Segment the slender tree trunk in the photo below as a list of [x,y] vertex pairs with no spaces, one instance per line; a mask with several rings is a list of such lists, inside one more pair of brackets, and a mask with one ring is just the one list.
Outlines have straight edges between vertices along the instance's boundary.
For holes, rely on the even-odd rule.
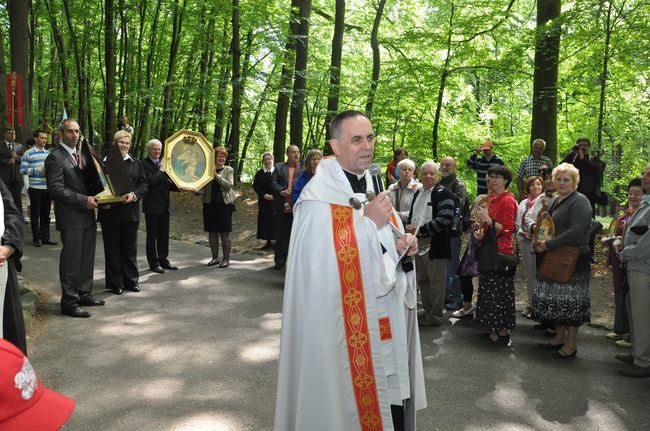
[[[29,54],[25,48],[30,44],[29,31],[29,2],[22,0],[9,0],[8,4],[10,31],[10,52],[12,71],[16,72],[23,79],[22,92],[22,106],[24,122],[22,127],[16,124],[16,131],[17,137],[20,142],[24,142],[31,136],[31,105],[29,83]],[[17,111],[13,117],[17,118]]]
[[222,141],[225,122],[225,111],[226,102],[225,98],[229,74],[230,74],[229,61],[229,45],[226,43],[227,39],[227,31],[228,27],[227,20],[224,24],[222,38],[223,44],[221,58],[221,68],[219,76],[219,80],[216,101],[215,125],[213,143],[214,148],[222,145]]
[[289,98],[295,60],[296,43],[295,36],[297,33],[297,22],[298,12],[300,5],[300,0],[292,0],[289,21],[289,26],[281,75],[279,92],[275,116],[274,139],[274,144],[273,151],[275,160],[283,160],[285,152],[287,120],[290,99]]
[[608,4],[608,8],[605,29],[605,38],[603,59],[602,66],[602,71],[599,78],[600,82],[600,92],[599,109],[597,133],[597,138],[596,153],[599,154],[602,148],[602,139],[605,116],[606,90],[608,75],[608,68],[610,56],[610,42],[612,30],[611,25],[612,3],[611,0]]
[[116,94],[116,71],[115,48],[114,11],[114,0],[105,0],[104,31],[104,60],[106,73],[104,97],[104,125],[103,123],[104,148],[108,149],[112,142],[112,137],[116,128],[116,108],[115,104]]
[[240,30],[239,15],[239,0],[232,0],[232,41],[231,45],[232,63],[232,93],[231,116],[231,123],[232,129],[229,142],[230,152],[230,164],[235,170],[234,177],[239,178],[238,165],[240,138],[241,102],[241,57],[240,38],[239,34]]
[[74,57],[77,77],[78,89],[78,97],[77,95],[78,104],[77,117],[81,130],[86,130],[85,97],[86,92],[84,71],[82,65],[82,60],[83,52],[79,49],[77,39],[72,20],[72,14],[70,9],[69,0],[63,0],[63,4],[66,17],[66,21],[70,38],[71,49]]
[[[136,80],[136,88],[137,90],[135,104],[135,108],[132,120],[134,124],[134,128],[137,130],[141,127],[140,119],[140,115],[142,103],[142,83],[143,79],[142,68],[143,50],[142,48],[144,40],[144,29],[147,18],[147,14],[148,0],[141,0],[139,6],[139,26],[137,43],[139,48],[136,54],[136,71],[137,75]],[[137,132],[134,137],[135,142],[134,143],[136,150],[141,147],[142,143],[140,140],[143,134]]]
[[128,115],[125,111],[125,98],[127,90],[126,80],[129,49],[128,27],[125,12],[125,7],[124,0],[119,0],[119,10],[121,34],[120,73],[120,91],[118,100],[118,116]]
[[[143,106],[139,114],[140,116],[139,127],[135,129],[135,132],[137,137],[136,142],[143,143],[145,136],[149,132],[151,124],[154,124],[152,120],[150,123],[150,112],[152,87],[153,61],[155,52],[156,38],[162,0],[158,0],[156,6],[150,32],[149,47],[149,51],[147,57],[147,61],[145,75],[145,80],[144,99]],[[164,138],[160,140],[164,142]]]
[[[67,62],[67,57],[64,43],[57,24],[58,17],[54,15],[54,12],[50,5],[50,0],[43,0],[50,17],[50,23],[52,31],[52,35],[58,53],[63,95],[63,106],[69,114],[70,113],[69,96],[69,80],[66,62]],[[19,2],[19,0],[15,0],[14,1]],[[54,102],[58,104],[58,101]]]
[[439,127],[444,94],[446,86],[446,81],[450,72],[450,64],[452,56],[452,37],[454,30],[454,22],[456,7],[454,1],[452,1],[450,11],[449,25],[447,37],[447,50],[445,60],[441,74],[440,83],[438,91],[437,101],[432,132],[432,154],[433,160],[438,160],[438,151]]
[[306,97],[307,73],[309,32],[309,23],[311,11],[311,0],[301,0],[300,6],[298,30],[296,40],[296,56],[293,95],[290,113],[290,143],[302,149],[303,143],[303,126],[304,108]]
[[[11,71],[6,70],[4,47],[4,28],[0,24],[0,113],[7,113],[7,106],[8,101],[7,96],[7,85],[6,74]],[[6,126],[6,115],[0,114],[0,125],[4,129]]]
[[378,35],[379,27],[386,2],[386,0],[380,0],[378,4],[371,34],[371,46],[373,54],[373,65],[371,83],[370,89],[368,95],[365,112],[368,118],[371,118],[373,109],[375,94],[378,86],[381,62]]
[[[259,101],[251,124],[246,136],[242,150],[242,155],[239,161],[238,171],[241,176],[247,156],[247,152],[260,116],[264,105],[268,98],[268,94],[277,66],[276,64],[268,77],[268,79],[262,92],[259,97]],[[237,180],[239,183],[240,179]]]
[[561,11],[561,0],[537,0],[537,23],[533,94],[532,124],[531,131],[531,142],[535,139],[540,138],[545,140],[547,145],[544,153],[555,162],[557,161],[557,90],[559,54],[561,31],[561,27],[558,21]]
[[331,60],[329,72],[330,82],[328,97],[327,110],[325,121],[325,135],[326,139],[324,147],[324,154],[328,155],[332,154],[332,150],[329,141],[331,137],[330,134],[329,124],[332,119],[338,112],[340,84],[340,74],[341,68],[343,40],[345,25],[345,11],[346,5],[345,0],[336,0],[335,22],[331,53]]
[[174,78],[175,69],[177,61],[176,60],[181,38],[181,33],[185,12],[187,0],[183,0],[182,6],[179,6],[179,0],[176,0],[173,15],[173,24],[168,67],[163,96],[163,105],[162,120],[160,134],[160,139],[163,140],[167,139],[171,133],[170,128],[172,120],[172,102]]
[[36,37],[38,24],[38,18],[40,2],[37,0],[35,5],[31,0],[29,1],[30,7],[30,22],[29,33],[30,37],[29,58],[29,100],[33,102],[35,70],[36,41]]

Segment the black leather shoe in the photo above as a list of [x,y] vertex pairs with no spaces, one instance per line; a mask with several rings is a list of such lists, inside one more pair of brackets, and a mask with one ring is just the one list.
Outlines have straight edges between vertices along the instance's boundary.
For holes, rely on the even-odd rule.
[[152,272],[157,273],[161,273],[159,274],[165,273],[165,271],[161,266],[158,266],[150,268]]
[[41,240],[36,240],[32,242],[35,247],[41,247],[42,245],[42,244]]
[[136,286],[129,286],[125,287],[125,289],[132,292],[136,292],[136,293],[141,291],[139,287],[140,286],[134,285]]
[[43,239],[42,244],[47,245],[58,245],[58,243],[56,242],[54,242],[50,240],[44,240]]
[[66,315],[71,317],[82,318],[87,318],[91,317],[91,313],[82,309],[81,307],[77,306],[73,307],[75,308],[66,308],[61,310],[61,314]]
[[79,302],[80,305],[85,306],[103,306],[105,305],[105,301],[100,299],[96,299],[89,295],[88,296],[82,297]]
[[218,259],[213,259],[206,265],[209,266],[214,266],[219,264],[222,262]]
[[219,268],[224,268],[229,267],[229,259],[228,261],[227,259],[223,261],[219,266]]
[[117,288],[115,288],[111,289],[112,292],[117,295],[121,295],[123,292],[123,288],[119,287]]
[[161,263],[160,265],[163,269],[168,270],[178,270],[178,267],[177,267],[173,265],[167,260],[162,262]]

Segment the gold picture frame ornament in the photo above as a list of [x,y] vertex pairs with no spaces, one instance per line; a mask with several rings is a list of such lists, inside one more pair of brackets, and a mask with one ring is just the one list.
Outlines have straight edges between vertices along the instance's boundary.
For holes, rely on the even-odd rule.
[[205,137],[199,132],[186,129],[181,129],[168,138],[165,142],[164,152],[164,156],[166,164],[166,171],[169,177],[179,189],[185,190],[198,191],[214,179],[214,151],[212,147]]

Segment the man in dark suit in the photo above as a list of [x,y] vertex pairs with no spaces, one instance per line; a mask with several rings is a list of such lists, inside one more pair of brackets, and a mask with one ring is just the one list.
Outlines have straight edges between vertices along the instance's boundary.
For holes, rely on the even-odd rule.
[[12,196],[17,209],[22,215],[22,199],[23,177],[20,172],[21,156],[23,153],[23,146],[19,143],[15,142],[16,134],[14,128],[5,128],[3,131],[4,140],[0,144],[0,178],[5,184],[9,190]]
[[169,250],[170,188],[177,189],[170,182],[165,170],[165,159],[161,158],[162,144],[158,139],[151,139],[146,146],[149,156],[142,161],[149,185],[149,189],[143,200],[142,210],[145,215],[146,227],[146,248],[147,260],[152,271],[158,273],[163,273],[167,270],[177,270],[178,268],[170,263],[168,259]]
[[274,258],[275,264],[275,269],[282,269],[286,262],[293,219],[291,196],[293,182],[297,179],[301,172],[301,167],[299,161],[300,151],[296,145],[291,145],[286,149],[287,163],[276,163],[271,179],[271,188],[274,196],[273,207],[276,230],[276,235],[275,254]]
[[80,127],[74,119],[66,119],[60,125],[61,143],[46,159],[45,166],[48,190],[55,204],[56,228],[60,231],[63,245],[60,257],[59,274],[62,288],[61,313],[74,317],[91,317],[90,313],[84,310],[79,306],[104,306],[104,301],[95,299],[91,296],[96,238],[96,223],[94,210],[97,206],[97,199],[90,194],[79,162],[81,158],[76,147],[80,137]]
[[25,330],[20,292],[15,265],[22,254],[22,250],[24,230],[24,219],[15,206],[12,196],[7,187],[0,180],[0,192],[2,199],[2,208],[0,212],[3,222],[0,232],[1,239],[0,252],[0,338],[4,338],[18,347],[23,353],[27,354]]

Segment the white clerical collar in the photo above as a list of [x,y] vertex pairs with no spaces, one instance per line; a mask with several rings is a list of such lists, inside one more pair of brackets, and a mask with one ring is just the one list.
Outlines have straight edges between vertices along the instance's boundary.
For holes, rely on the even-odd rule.
[[265,173],[273,173],[273,172],[275,168],[275,166],[271,166],[271,168],[268,168],[264,167],[263,169]]
[[123,161],[124,159],[125,161],[130,159],[133,160],[130,154],[128,153],[123,157]]

